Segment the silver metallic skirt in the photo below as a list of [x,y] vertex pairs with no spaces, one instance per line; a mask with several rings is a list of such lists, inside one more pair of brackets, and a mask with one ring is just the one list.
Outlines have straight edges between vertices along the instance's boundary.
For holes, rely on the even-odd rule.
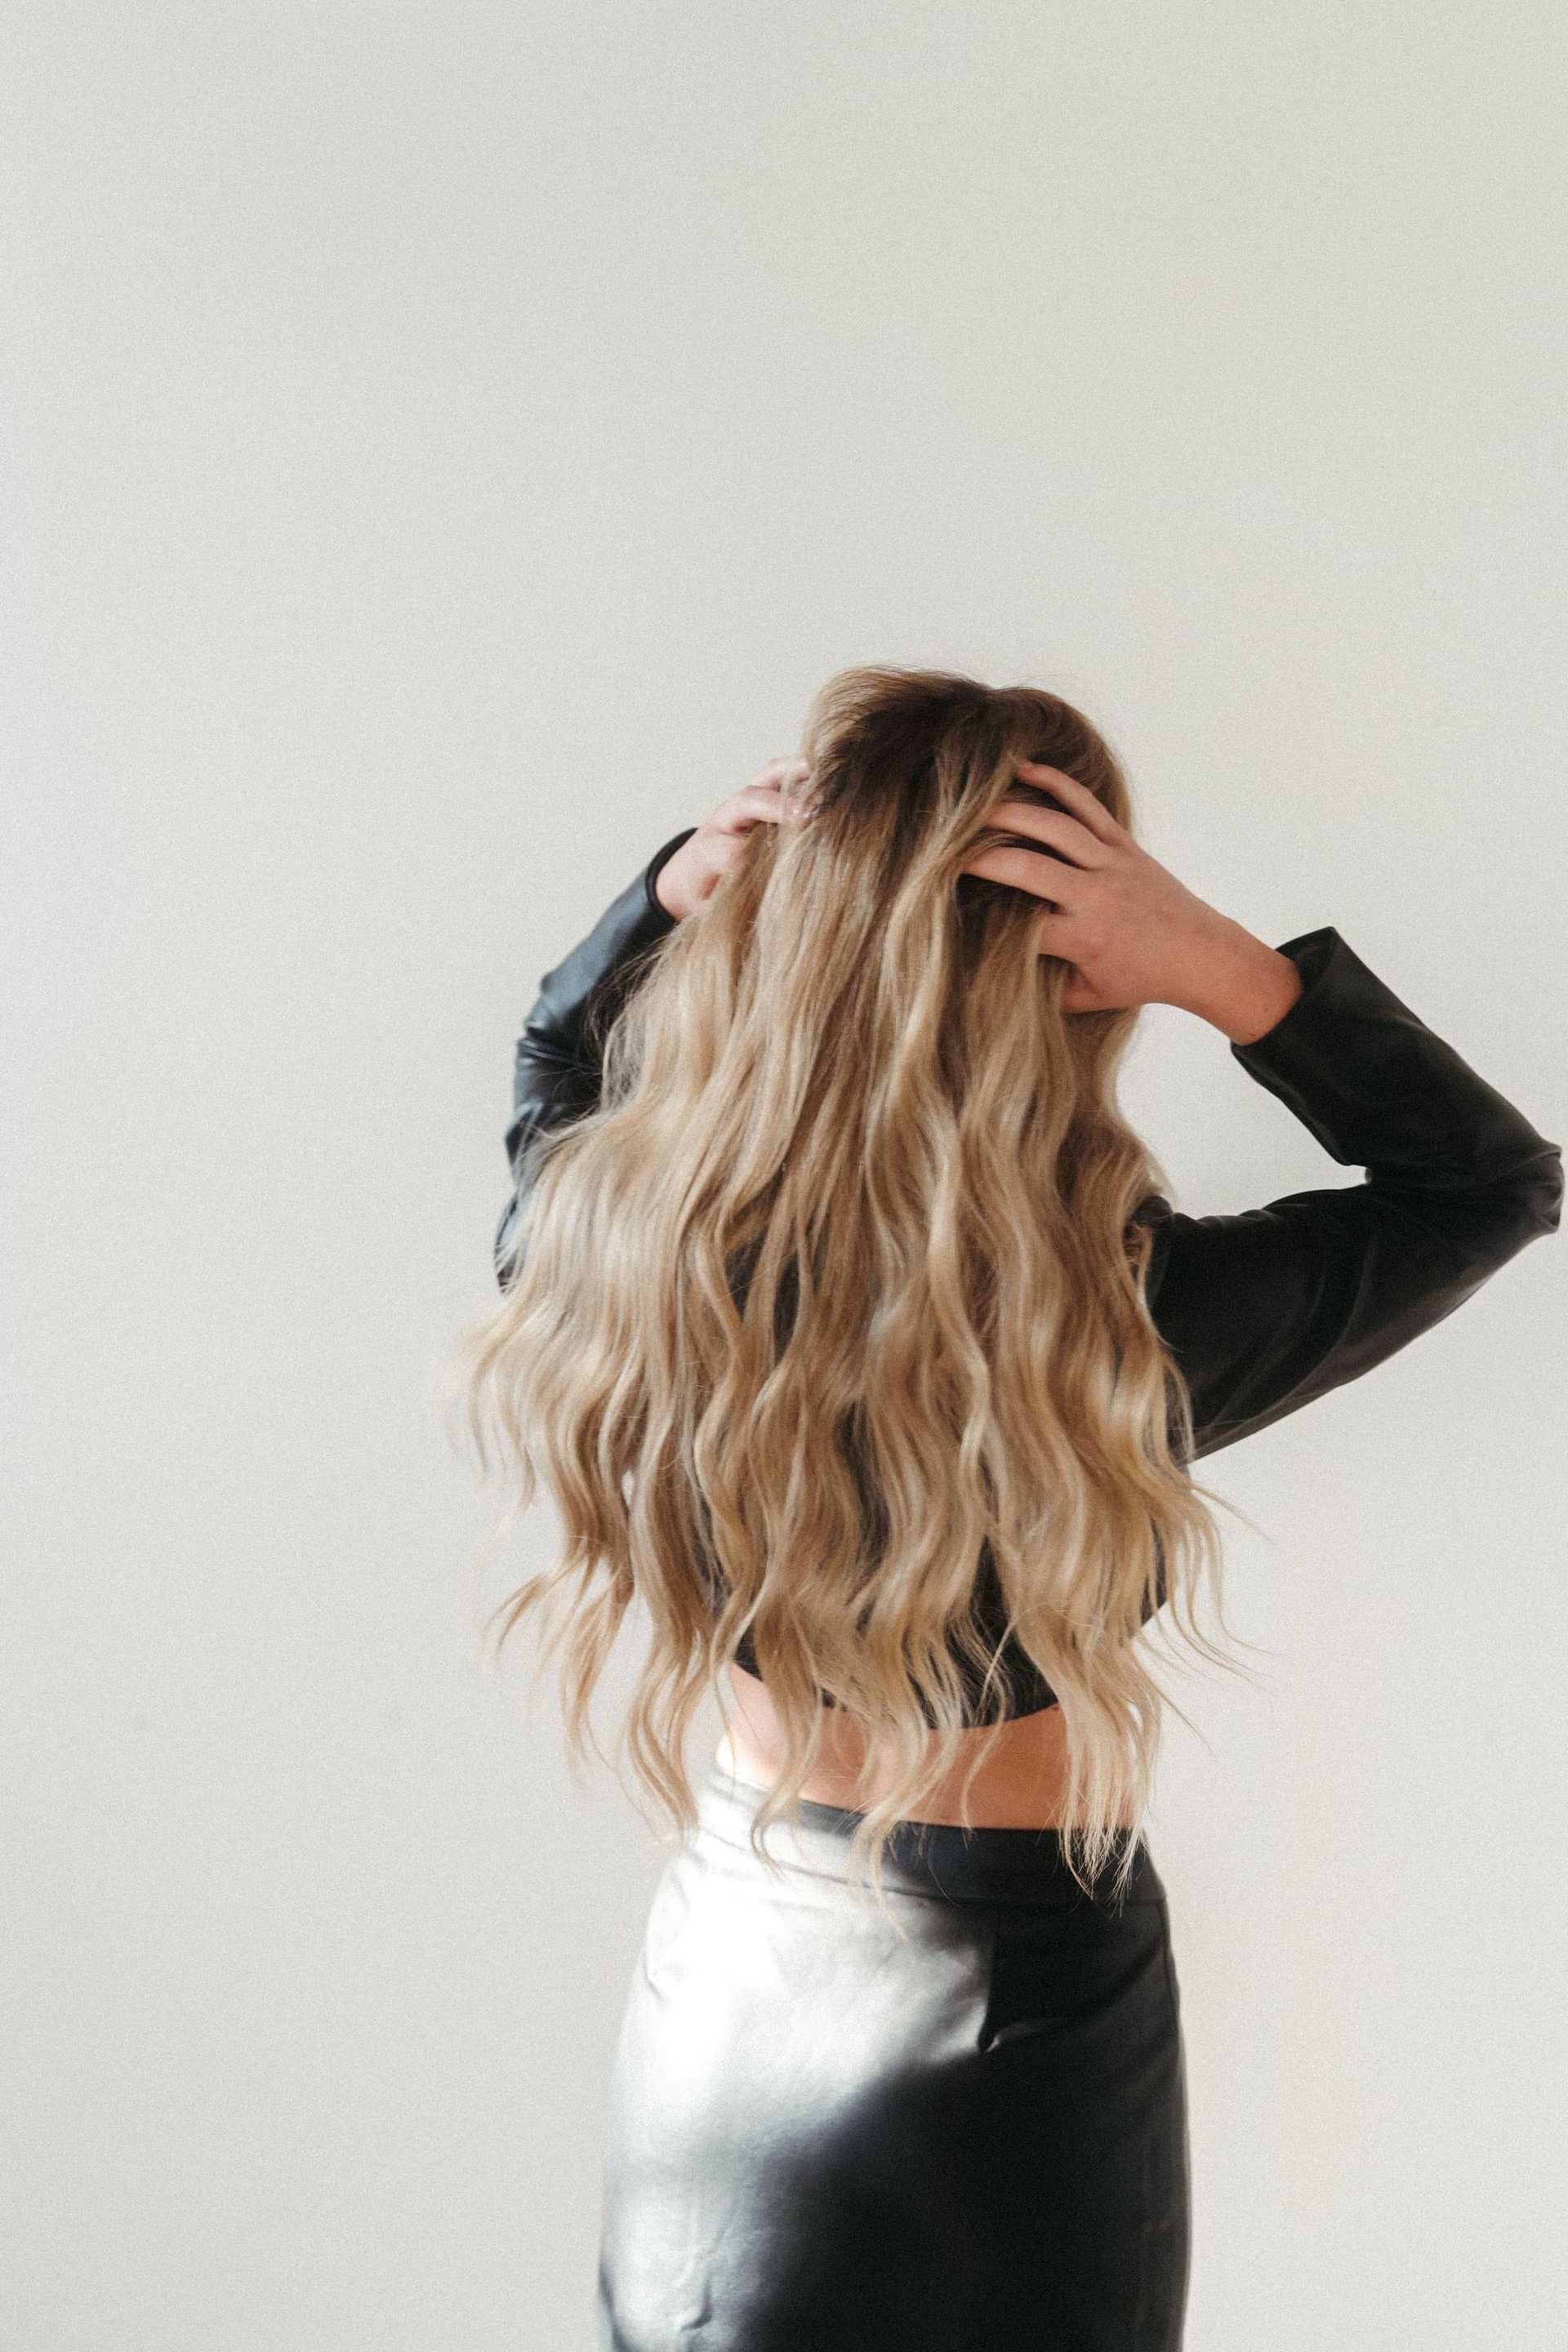
[[1165,1890],[1142,1837],[1126,1901],[1088,1896],[1068,1873],[1056,1832],[905,1822],[893,1830],[883,1882],[903,1940],[852,1882],[846,1853],[859,1815],[810,1801],[766,1834],[788,1876],[775,1881],[748,1848],[748,1829],[763,1793],[710,1762],[699,1789],[700,1826],[658,1880],[616,2047],[604,2173],[596,2338],[602,2352],[1178,2352],[1189,2268],[1189,2155],[1184,2061]]

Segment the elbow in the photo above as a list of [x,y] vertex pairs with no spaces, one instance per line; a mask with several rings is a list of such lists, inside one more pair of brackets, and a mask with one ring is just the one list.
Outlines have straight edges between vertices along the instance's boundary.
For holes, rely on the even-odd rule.
[[1525,1162],[1483,1190],[1464,1197],[1461,1218],[1450,1230],[1450,1238],[1481,1280],[1494,1274],[1532,1243],[1556,1232],[1561,1224],[1564,1183],[1562,1148],[1543,1143]]
[[1557,1232],[1561,1223],[1564,1187],[1563,1147],[1556,1145],[1545,1146],[1531,1165],[1521,1191],[1521,1211],[1524,1239],[1529,1240]]

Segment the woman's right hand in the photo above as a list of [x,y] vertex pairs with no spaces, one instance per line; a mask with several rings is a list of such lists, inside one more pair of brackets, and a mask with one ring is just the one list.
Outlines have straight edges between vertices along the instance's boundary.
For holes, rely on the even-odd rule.
[[1039,849],[995,844],[973,851],[961,870],[1018,887],[1047,902],[1037,921],[1037,948],[1070,966],[1061,1002],[1068,1013],[1127,1009],[1151,1002],[1169,1003],[1213,1022],[1238,1042],[1270,1028],[1300,992],[1300,978],[1291,961],[1194,893],[1140,845],[1086,785],[1046,763],[1019,759],[1014,764],[1020,778],[1062,803],[1061,811],[1011,798],[999,803],[988,823],[1037,841]]

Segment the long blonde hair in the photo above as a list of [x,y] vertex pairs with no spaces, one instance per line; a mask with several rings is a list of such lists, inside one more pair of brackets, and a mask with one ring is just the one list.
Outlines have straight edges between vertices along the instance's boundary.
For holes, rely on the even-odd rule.
[[[1064,769],[1131,827],[1129,788],[1107,742],[1069,703],[1030,686],[996,689],[958,674],[876,666],[842,670],[816,693],[802,735],[816,814],[805,826],[756,825],[710,898],[664,938],[605,1032],[601,1103],[529,1147],[510,1285],[499,1307],[463,1336],[468,1424],[487,1472],[492,1423],[519,1515],[545,1481],[565,1531],[563,1556],[509,1596],[500,1641],[542,1605],[545,1663],[565,1641],[563,1694],[571,1760],[580,1762],[593,1693],[625,1615],[640,1600],[652,1636],[621,1730],[639,1785],[683,1836],[697,1819],[683,1753],[692,1719],[748,1630],[784,1737],[784,1768],[752,1827],[758,1853],[817,1762],[826,1694],[866,1737],[856,1864],[868,1860],[879,1900],[886,1834],[953,1765],[964,1730],[1001,1721],[993,1646],[972,1616],[977,1563],[988,1542],[1013,1633],[1060,1700],[1068,1759],[1061,1837],[1069,1869],[1089,1889],[1112,1861],[1111,1899],[1124,1894],[1153,1778],[1165,1693],[1138,1638],[1163,1590],[1172,1623],[1203,1657],[1233,1667],[1197,1626],[1193,1602],[1207,1573],[1223,1633],[1222,1548],[1206,1492],[1190,1479],[1191,1400],[1153,1326],[1144,1294],[1152,1236],[1132,1213],[1165,1175],[1116,1108],[1116,1078],[1138,1012],[1062,1013],[1065,964],[1036,949],[1037,898],[962,870],[1004,798],[1026,793],[1010,765],[1016,753]],[[966,1708],[958,1657],[987,1678],[979,1717]]]

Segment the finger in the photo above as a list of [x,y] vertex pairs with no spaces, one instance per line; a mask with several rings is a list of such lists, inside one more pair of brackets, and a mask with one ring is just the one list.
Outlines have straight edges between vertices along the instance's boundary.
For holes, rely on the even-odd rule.
[[1027,780],[1058,793],[1067,802],[1070,813],[1079,817],[1088,830],[1108,842],[1125,838],[1125,831],[1095,793],[1079,780],[1048,764],[1018,757],[1013,761],[1016,772]]
[[961,870],[1022,889],[1036,898],[1048,900],[1071,910],[1079,904],[1083,870],[1069,864],[1024,848],[998,845],[974,852]]
[[804,756],[785,755],[766,763],[756,780],[757,785],[783,787],[810,772],[810,762]]
[[778,786],[759,782],[742,790],[721,806],[712,821],[718,830],[740,834],[749,831],[760,822],[780,824],[791,816],[793,805]]
[[809,759],[803,758],[783,763],[784,772],[778,787],[783,803],[782,814],[793,823],[800,823],[816,813],[816,786],[817,780]]
[[1072,916],[1042,910],[1033,926],[1036,954],[1061,961],[1067,968],[1058,1004],[1062,1012],[1072,1014],[1119,1009],[1089,982],[1075,959],[1082,950],[1080,929]]
[[[1034,920],[1034,935],[1037,952],[1056,957],[1073,965],[1076,952],[1081,951],[1081,940],[1072,914],[1042,908]],[[1079,990],[1086,986],[1075,966],[1073,975]]]
[[[768,763],[752,786],[734,797],[745,808],[747,824],[754,823],[759,814],[774,821],[785,816],[797,820],[802,814],[801,787],[812,772],[810,761],[803,756],[786,755]],[[764,808],[752,795],[769,794],[773,806]]]
[[992,829],[1024,833],[1062,853],[1081,867],[1091,868],[1109,862],[1110,845],[1088,829],[1076,816],[1025,801],[1005,800],[990,813],[986,824]]

